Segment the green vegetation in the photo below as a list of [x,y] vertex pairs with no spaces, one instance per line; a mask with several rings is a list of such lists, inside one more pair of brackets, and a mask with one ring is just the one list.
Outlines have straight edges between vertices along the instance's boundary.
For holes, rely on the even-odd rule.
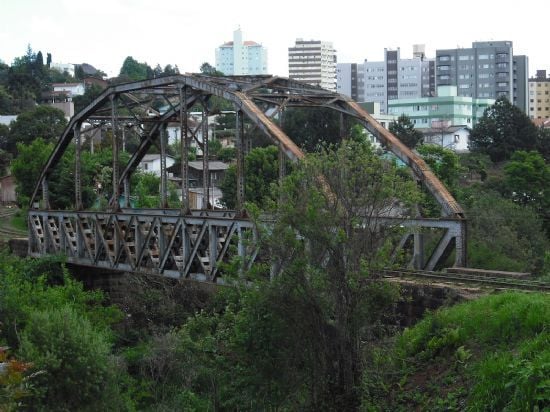
[[397,120],[390,123],[389,127],[389,131],[393,134],[400,140],[409,148],[414,148],[423,142],[423,135],[421,131],[415,128],[409,116],[402,114]]
[[13,155],[17,155],[16,144],[31,144],[36,138],[41,138],[50,143],[56,142],[59,137],[64,130],[67,124],[64,114],[61,110],[45,105],[41,105],[22,113],[18,117],[10,126],[10,131],[4,149]]
[[550,403],[550,387],[548,379],[550,375],[550,301],[547,295],[537,294],[501,293],[430,314],[413,328],[405,330],[388,349],[381,346],[372,356],[373,367],[366,370],[363,380],[363,410],[380,410],[407,411],[412,409],[438,411],[458,410],[481,411],[502,411],[544,410]]
[[[111,346],[114,336],[110,326],[121,319],[120,311],[113,307],[103,306],[103,296],[98,292],[85,292],[81,284],[73,280],[63,268],[61,260],[56,257],[38,260],[15,258],[2,253],[0,260],[0,315],[2,322],[0,333],[0,346],[8,345],[16,353],[19,360],[25,359],[29,366],[21,370],[25,379],[25,397],[18,399],[17,403],[32,406],[33,410],[65,410],[69,409],[90,410],[121,410],[118,406],[125,402],[116,383],[115,375],[120,369],[116,360],[111,357]],[[2,382],[1,389],[15,396],[21,388],[11,386]],[[0,409],[4,407],[4,396],[0,400]]]
[[340,130],[340,114],[333,110],[328,108],[289,108],[284,111],[282,126],[283,131],[293,139],[294,143],[306,151],[310,152],[317,151],[328,145],[335,145],[339,143],[342,136],[348,135],[352,124],[344,124],[344,130]]
[[486,109],[483,116],[472,130],[470,136],[470,149],[476,152],[480,152],[488,154],[493,162],[503,161],[509,159],[516,150],[536,150],[540,148],[539,140],[540,140],[539,134],[541,133],[531,121],[528,116],[517,107],[511,104],[506,97],[499,97],[494,105]]
[[[256,204],[262,209],[272,197],[273,192],[271,185],[277,182],[279,176],[278,159],[278,148],[274,146],[270,146],[263,148],[256,148],[252,150],[245,156],[244,163],[245,176],[244,176],[246,200]],[[237,190],[237,173],[236,164],[230,165],[220,186],[223,194],[222,202],[230,209],[236,208]]]

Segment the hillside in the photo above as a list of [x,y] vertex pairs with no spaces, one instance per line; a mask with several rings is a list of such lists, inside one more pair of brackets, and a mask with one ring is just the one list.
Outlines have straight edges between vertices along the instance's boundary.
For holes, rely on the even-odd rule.
[[430,314],[415,326],[406,330],[393,340],[392,344],[381,346],[370,355],[371,367],[367,366],[363,381],[363,410],[420,411],[451,411],[460,410],[483,411],[550,411],[550,296],[541,294],[503,293],[459,305]]

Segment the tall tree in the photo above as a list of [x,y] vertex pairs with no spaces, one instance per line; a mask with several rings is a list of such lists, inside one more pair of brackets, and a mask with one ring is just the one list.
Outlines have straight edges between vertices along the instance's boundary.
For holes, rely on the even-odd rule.
[[516,150],[537,150],[538,131],[535,125],[531,121],[528,116],[517,107],[511,104],[506,97],[502,96],[497,99],[495,104],[486,109],[483,116],[472,130],[470,134],[470,150],[488,154],[493,162],[503,161],[509,159]]
[[395,121],[390,123],[389,127],[389,131],[393,134],[400,140],[409,148],[414,148],[423,141],[423,134],[418,130],[414,128],[414,125],[411,120],[407,115],[403,114]]
[[136,60],[131,56],[128,56],[124,61],[122,66],[120,70],[119,77],[123,80],[136,81],[143,80],[153,77],[153,71],[150,66],[145,63],[141,63]]
[[296,288],[311,305],[301,318],[306,321],[297,327],[308,329],[309,339],[316,340],[305,343],[315,353],[305,361],[305,367],[319,382],[308,382],[315,388],[310,399],[312,409],[353,410],[358,400],[356,390],[362,367],[360,359],[361,343],[366,341],[372,332],[372,322],[380,315],[374,307],[362,306],[368,301],[388,304],[392,299],[379,300],[372,295],[366,279],[374,277],[374,269],[386,264],[388,242],[400,234],[399,224],[392,228],[379,226],[378,218],[388,213],[399,212],[406,216],[412,206],[419,198],[415,183],[408,176],[400,174],[393,163],[378,156],[371,146],[364,142],[345,141],[335,150],[309,156],[283,184],[275,227],[272,236],[272,250],[278,275],[294,284],[286,291]]
[[35,185],[46,162],[53,148],[53,144],[48,144],[45,140],[38,138],[28,145],[18,144],[18,150],[19,154],[16,159],[12,162],[12,172],[17,182],[16,190],[18,195],[18,202],[22,205],[27,205]]
[[200,67],[200,73],[203,74],[211,76],[225,76],[223,75],[225,74],[220,71],[216,70],[216,68],[208,63],[209,62],[204,62]]
[[161,68],[160,64],[157,64],[153,70],[154,77],[157,78],[162,76],[163,74],[162,68]]
[[43,60],[43,56],[41,51],[39,51],[36,56],[34,64],[36,69],[41,72],[43,71],[44,62]]
[[16,144],[21,143],[28,144],[38,137],[42,138],[49,142],[53,142],[58,139],[66,126],[67,122],[62,111],[53,107],[44,105],[40,105],[31,110],[25,112],[19,115],[16,121],[12,124],[8,141],[5,149],[14,154],[16,153]]
[[173,66],[170,64],[169,64],[165,66],[163,71],[163,75],[168,76],[180,74],[179,71],[179,69],[177,65]]

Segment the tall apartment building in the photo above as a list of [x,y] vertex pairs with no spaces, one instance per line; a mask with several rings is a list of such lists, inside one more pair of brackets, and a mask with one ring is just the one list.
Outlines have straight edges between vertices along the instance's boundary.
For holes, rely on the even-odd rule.
[[233,41],[225,43],[216,49],[216,69],[226,75],[249,75],[268,74],[267,63],[267,50],[262,45],[252,41],[243,41],[241,29],[239,28],[233,32]]
[[413,59],[400,59],[400,49],[394,50],[384,49],[384,61],[372,62],[365,60],[363,64],[349,63],[342,63],[337,65],[337,92],[346,95],[359,102],[374,102],[380,104],[380,110],[381,114],[387,114],[388,101],[401,98],[413,98],[434,96],[435,92],[435,61],[425,58],[424,45],[415,45],[413,51]]
[[529,79],[529,117],[532,119],[550,119],[550,75],[548,78],[547,75],[546,70],[537,70],[536,77]]
[[457,96],[457,90],[456,86],[438,86],[437,97],[400,98],[389,101],[389,115],[398,116],[405,114],[410,118],[415,127],[420,129],[431,128],[436,125],[457,126],[466,126],[471,128],[476,125],[478,121],[482,116],[485,109],[495,103],[494,99]]
[[327,90],[336,91],[336,51],[331,42],[327,42],[316,40],[310,40],[296,39],[294,47],[288,48],[289,78],[302,81],[314,85],[319,86]]
[[501,96],[506,96],[513,103],[526,112],[527,108],[527,85],[528,61],[527,56],[513,56],[513,43],[509,41],[489,41],[487,42],[473,42],[472,47],[467,48],[436,50],[436,82],[438,86],[452,85],[457,86],[459,96],[478,98],[490,98],[495,99]]

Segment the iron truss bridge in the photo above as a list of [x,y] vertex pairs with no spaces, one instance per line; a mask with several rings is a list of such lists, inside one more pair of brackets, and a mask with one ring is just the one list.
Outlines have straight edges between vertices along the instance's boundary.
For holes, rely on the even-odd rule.
[[[466,266],[466,221],[462,208],[421,158],[380,125],[358,104],[347,97],[290,79],[266,75],[216,77],[193,74],[185,74],[111,86],[70,120],[42,171],[34,189],[29,208],[29,254],[36,257],[52,253],[65,253],[69,263],[132,272],[153,273],[176,278],[188,278],[223,284],[221,264],[237,254],[246,267],[253,262],[257,254],[256,230],[244,211],[244,156],[250,145],[250,128],[260,129],[279,149],[279,174],[284,177],[286,160],[297,162],[305,155],[281,127],[285,109],[295,107],[328,108],[340,113],[341,135],[347,118],[354,118],[383,145],[410,168],[415,179],[425,187],[441,208],[441,217],[436,219],[391,217],[379,221],[396,222],[408,230],[396,247],[412,250],[409,266],[416,269],[435,270],[454,252],[454,266]],[[237,187],[237,211],[215,211],[205,202],[202,210],[191,210],[188,154],[193,141],[203,154],[203,199],[210,199],[211,189],[208,157],[209,149],[209,117],[218,114],[215,101],[225,101],[232,109],[224,113],[235,116]],[[93,141],[98,129],[112,141],[112,191],[108,210],[103,212],[84,210],[82,196],[82,175],[81,156],[85,141]],[[131,191],[130,178],[151,147],[160,155],[160,204],[158,209],[134,209],[130,207]],[[56,167],[70,145],[74,145],[74,210],[55,210],[50,199],[49,183]],[[168,209],[168,178],[166,160],[168,126],[177,130],[181,151],[181,206],[176,209]],[[126,135],[131,132],[140,142],[128,161],[122,164],[120,154],[126,143]],[[432,248],[429,252],[423,238],[427,232],[437,233],[437,239],[429,242]],[[245,129],[245,119],[251,126]]]

